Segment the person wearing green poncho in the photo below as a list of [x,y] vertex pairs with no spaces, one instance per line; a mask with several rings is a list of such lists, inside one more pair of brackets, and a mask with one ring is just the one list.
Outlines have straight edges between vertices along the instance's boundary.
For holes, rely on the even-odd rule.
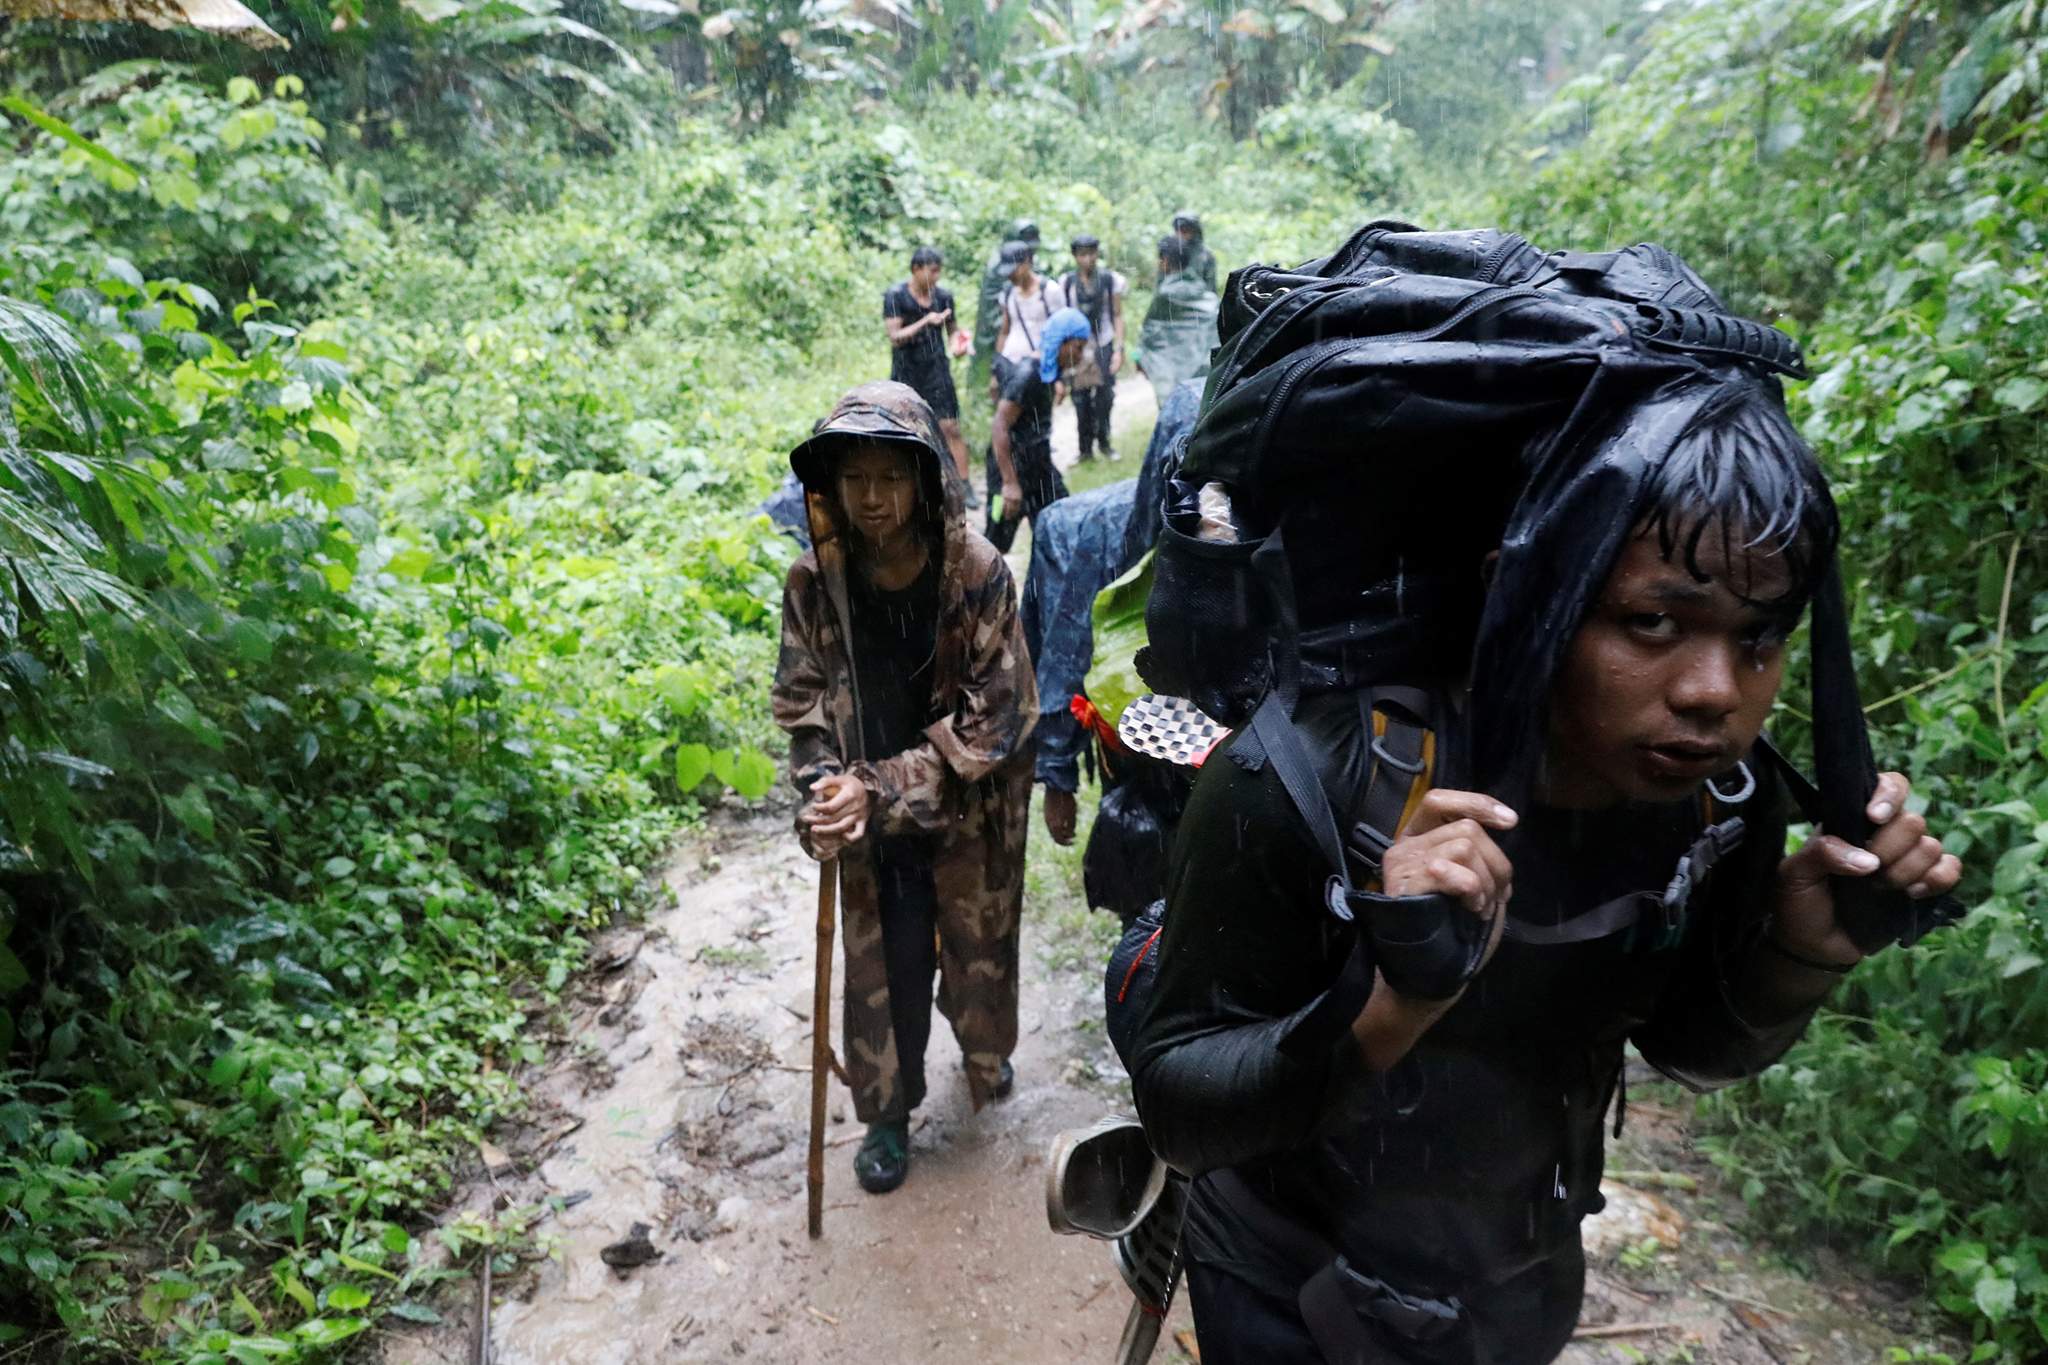
[[1180,382],[1208,374],[1211,353],[1218,344],[1218,295],[1202,278],[1188,267],[1187,249],[1178,236],[1166,236],[1159,241],[1158,284],[1140,331],[1136,359],[1139,370],[1149,379],[1161,404]]
[[1182,210],[1174,215],[1172,226],[1187,255],[1186,268],[1204,280],[1211,291],[1218,290],[1218,266],[1214,254],[1205,244],[1203,228],[1199,216],[1188,210]]

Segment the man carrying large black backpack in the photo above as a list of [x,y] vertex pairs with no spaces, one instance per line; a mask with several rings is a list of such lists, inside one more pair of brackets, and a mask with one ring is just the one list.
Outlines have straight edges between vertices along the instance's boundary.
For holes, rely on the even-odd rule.
[[[1703,1089],[1753,1075],[1777,1058],[1862,956],[1948,919],[1960,867],[1910,808],[1906,777],[1874,773],[1849,663],[1831,497],[1769,371],[1799,373],[1797,350],[1768,329],[1730,317],[1690,270],[1653,247],[1596,257],[1544,255],[1503,234],[1434,234],[1375,224],[1325,263],[1233,276],[1216,374],[1166,511],[1145,668],[1238,730],[1201,770],[1177,837],[1157,949],[1111,973],[1111,1021],[1152,1149],[1193,1179],[1181,1244],[1205,1362],[1328,1361],[1359,1365],[1535,1365],[1555,1359],[1574,1330],[1584,1284],[1579,1220],[1599,1208],[1604,1114],[1616,1103],[1626,1042],[1673,1079]],[[1788,633],[1811,614],[1817,791],[1764,740]],[[1830,830],[1783,857],[1790,803]]]

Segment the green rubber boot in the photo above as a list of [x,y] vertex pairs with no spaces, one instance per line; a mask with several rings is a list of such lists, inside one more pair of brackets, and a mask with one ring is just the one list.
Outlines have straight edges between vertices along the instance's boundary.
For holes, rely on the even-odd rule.
[[869,1194],[883,1194],[897,1189],[907,1177],[909,1161],[908,1139],[909,1125],[907,1120],[878,1122],[870,1125],[866,1135],[854,1158],[854,1170],[859,1184]]

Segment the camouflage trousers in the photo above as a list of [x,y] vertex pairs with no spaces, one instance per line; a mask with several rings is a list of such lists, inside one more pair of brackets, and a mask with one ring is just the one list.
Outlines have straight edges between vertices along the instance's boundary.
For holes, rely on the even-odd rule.
[[[962,1051],[973,1106],[977,1110],[992,1098],[1002,1064],[1017,1043],[1024,822],[1031,770],[1025,765],[1018,783],[1007,773],[996,781],[1021,788],[1021,801],[996,800],[977,807],[978,816],[1015,829],[992,828],[935,842],[930,864],[936,928],[938,976],[937,1009],[949,1022]],[[892,1016],[880,894],[873,852],[842,859],[842,935],[844,958],[841,1061],[854,1096],[856,1116],[865,1123],[904,1118],[920,1097],[907,1092]]]

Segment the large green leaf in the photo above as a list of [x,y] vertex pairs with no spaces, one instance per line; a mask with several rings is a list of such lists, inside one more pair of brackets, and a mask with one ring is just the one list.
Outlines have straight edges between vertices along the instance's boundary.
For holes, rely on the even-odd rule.
[[746,749],[739,753],[735,762],[731,784],[739,794],[749,800],[759,800],[773,788],[777,773],[776,763],[765,754],[753,749]]
[[117,180],[117,188],[132,188],[140,182],[141,174],[136,168],[96,141],[86,138],[65,122],[46,113],[21,94],[0,96],[0,107],[27,120],[43,131],[80,150],[125,178],[125,184]]
[[0,943],[0,997],[11,993],[28,984],[29,974],[14,952],[5,943]]
[[709,746],[699,743],[684,743],[677,747],[675,758],[675,780],[680,790],[686,794],[690,793],[712,773],[713,757]]

